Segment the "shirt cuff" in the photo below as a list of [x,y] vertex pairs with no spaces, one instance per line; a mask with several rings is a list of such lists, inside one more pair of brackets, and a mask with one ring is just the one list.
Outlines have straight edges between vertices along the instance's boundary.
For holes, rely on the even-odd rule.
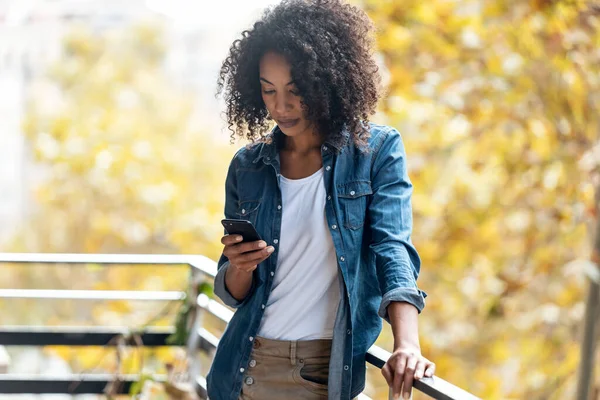
[[233,308],[237,308],[241,307],[250,296],[254,285],[254,278],[251,289],[245,299],[241,301],[239,301],[231,295],[225,283],[225,279],[226,273],[231,264],[227,260],[219,269],[215,277],[214,284],[214,292],[223,302],[226,305]]
[[392,302],[406,302],[415,306],[420,314],[425,306],[425,298],[428,296],[425,292],[415,288],[409,287],[403,287],[394,289],[388,292],[383,296],[378,313],[380,317],[390,323],[389,316],[387,310],[388,305]]

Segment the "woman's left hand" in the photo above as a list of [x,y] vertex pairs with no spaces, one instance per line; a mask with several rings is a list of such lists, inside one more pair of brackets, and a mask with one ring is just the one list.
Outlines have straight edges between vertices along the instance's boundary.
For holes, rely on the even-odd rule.
[[435,364],[421,355],[420,347],[413,345],[399,345],[395,350],[382,369],[382,374],[392,390],[394,400],[400,398],[402,382],[404,384],[402,390],[403,399],[409,399],[411,394],[413,383],[413,379],[420,380],[423,376],[430,377],[434,375],[435,371]]

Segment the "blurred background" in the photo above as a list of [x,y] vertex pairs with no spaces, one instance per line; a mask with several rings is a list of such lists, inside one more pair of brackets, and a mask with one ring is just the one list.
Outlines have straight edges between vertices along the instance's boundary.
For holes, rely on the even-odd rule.
[[[594,193],[600,153],[600,3],[580,0],[355,0],[373,19],[378,29],[376,54],[388,90],[373,121],[394,126],[403,134],[413,184],[414,242],[423,260],[419,286],[430,295],[419,322],[423,354],[437,363],[437,375],[485,399],[561,399],[574,397],[588,276],[595,270],[590,258],[593,237]],[[223,103],[215,97],[217,72],[231,44],[274,0],[223,0],[216,2],[173,0],[0,0],[0,252],[133,253],[202,254],[215,260],[219,257],[226,168],[241,142],[232,145],[222,115]],[[0,288],[185,290],[188,274],[185,268],[149,266],[0,265]],[[0,325],[88,325],[117,326],[172,325],[178,308],[131,302],[0,299]],[[61,347],[7,348],[0,352],[12,372],[113,372],[117,365],[111,350]],[[173,349],[146,350],[143,366],[135,354],[126,354],[122,367],[131,372],[160,372],[179,355]],[[375,399],[387,399],[387,389],[378,369],[370,367],[366,394]],[[388,350],[392,348],[391,332],[386,324],[377,344]],[[600,398],[600,368],[596,368],[594,397]],[[220,333],[224,327],[207,319],[208,329]]]

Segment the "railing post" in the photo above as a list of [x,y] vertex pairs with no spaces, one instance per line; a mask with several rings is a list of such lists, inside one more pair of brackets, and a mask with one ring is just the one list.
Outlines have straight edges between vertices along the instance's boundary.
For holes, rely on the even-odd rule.
[[577,400],[588,400],[590,397],[590,392],[592,381],[594,365],[595,353],[597,322],[600,315],[600,284],[592,278],[590,281],[585,313],[583,339],[581,345],[581,356],[579,370],[579,375],[577,393]]
[[187,330],[189,334],[186,345],[186,350],[188,363],[188,374],[191,381],[194,382],[200,373],[201,369],[197,355],[199,344],[199,338],[197,331],[199,327],[201,310],[199,308],[197,304],[198,291],[197,290],[198,286],[203,278],[198,272],[196,268],[190,267],[190,286],[188,292],[188,298],[185,299],[190,309],[190,311],[187,323]]
[[3,345],[0,345],[0,374],[4,374],[8,373],[8,371],[10,364],[10,357],[8,353]]
[[588,400],[592,381],[595,353],[597,320],[600,315],[600,212],[600,184],[596,184],[595,199],[596,202],[594,210],[595,221],[594,238],[591,260],[593,264],[589,272],[589,288],[586,306],[584,324],[583,336],[581,344],[581,352],[577,392],[577,400]]

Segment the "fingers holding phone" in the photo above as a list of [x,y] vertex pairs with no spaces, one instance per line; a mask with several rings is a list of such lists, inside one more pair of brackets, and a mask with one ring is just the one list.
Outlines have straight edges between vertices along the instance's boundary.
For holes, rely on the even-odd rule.
[[237,234],[230,234],[222,237],[221,241],[224,246],[223,254],[227,257],[231,265],[242,271],[249,273],[255,270],[260,263],[268,258],[274,251],[274,246],[267,246],[266,242],[262,240],[247,242],[243,242],[242,236]]
[[236,300],[241,301],[247,297],[252,285],[253,277],[253,272],[261,262],[267,259],[274,251],[274,247],[267,245],[250,221],[237,219],[225,219],[221,221],[227,234],[221,240],[224,247],[223,254],[229,261],[230,265],[236,268],[227,268],[225,279],[225,287]]

